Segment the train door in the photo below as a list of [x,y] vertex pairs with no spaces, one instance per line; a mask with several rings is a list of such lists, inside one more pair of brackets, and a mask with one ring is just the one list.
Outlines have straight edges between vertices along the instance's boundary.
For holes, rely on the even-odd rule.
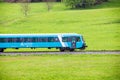
[[76,37],[71,37],[71,48],[76,48]]

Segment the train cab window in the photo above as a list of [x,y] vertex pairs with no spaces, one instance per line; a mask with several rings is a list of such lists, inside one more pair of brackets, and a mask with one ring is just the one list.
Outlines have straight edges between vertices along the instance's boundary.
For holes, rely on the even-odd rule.
[[72,42],[76,42],[76,38],[74,37],[72,37]]
[[80,42],[80,37],[76,37],[76,42]]
[[79,42],[80,42],[80,37],[72,37],[72,41]]

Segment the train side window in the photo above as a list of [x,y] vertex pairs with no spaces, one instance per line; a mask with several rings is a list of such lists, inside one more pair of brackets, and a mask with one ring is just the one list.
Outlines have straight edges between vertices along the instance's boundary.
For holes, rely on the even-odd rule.
[[1,41],[6,42],[11,42],[9,38],[3,38],[3,40]]
[[32,42],[47,42],[47,38],[43,38],[39,37],[40,38],[35,37],[33,39],[32,37]]
[[12,38],[8,38],[8,42],[13,42],[13,39]]
[[48,42],[48,38],[46,37],[38,37],[37,39],[36,37],[36,42]]
[[19,38],[12,38],[12,42],[19,42]]
[[42,42],[48,42],[48,38],[44,37],[40,39],[42,39]]
[[48,40],[48,42],[54,42],[54,38],[53,37],[49,37]]
[[36,38],[17,38],[17,42],[36,42]]
[[42,42],[42,40],[39,36],[38,41],[38,42]]
[[59,41],[58,37],[49,37],[48,40],[48,42],[59,42]]
[[20,38],[20,42],[24,42],[24,38]]
[[16,38],[16,42],[20,42],[20,38]]
[[0,38],[0,42],[5,42],[5,39],[4,38]]
[[59,41],[58,37],[54,37],[55,42],[59,42]]
[[14,37],[13,42],[21,42],[20,39],[21,38],[15,38]]
[[11,42],[18,42],[19,40],[19,38],[11,38]]
[[32,42],[32,38],[27,38],[27,42]]
[[68,42],[71,42],[71,37],[68,37]]
[[24,42],[28,42],[28,38],[24,38]]
[[37,42],[37,40],[34,36],[34,38],[32,38],[32,42]]
[[8,42],[8,38],[6,38],[5,37],[4,42]]
[[0,38],[0,42],[14,42],[14,38]]
[[67,37],[62,37],[62,41],[64,42],[68,42],[69,40],[69,38]]

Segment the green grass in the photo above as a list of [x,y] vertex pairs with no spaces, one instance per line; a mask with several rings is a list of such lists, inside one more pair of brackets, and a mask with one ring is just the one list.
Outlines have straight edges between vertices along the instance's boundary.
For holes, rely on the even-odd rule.
[[118,54],[93,54],[80,54],[82,55],[76,54],[65,54],[63,55],[48,55],[30,56],[0,56],[0,80],[119,80],[120,78],[119,73],[120,75],[120,55]]
[[53,7],[51,11],[49,13],[47,10],[45,3],[31,3],[30,6],[30,11],[28,16],[26,17],[22,14],[20,4],[12,3],[0,3],[0,31],[1,35],[3,33],[76,33],[81,34],[83,35],[88,46],[87,50],[120,50],[120,26],[120,16],[119,18],[120,12],[120,4],[119,6],[120,1],[118,0],[111,0],[107,3],[105,3],[97,6],[84,9],[76,10],[71,10],[68,8],[63,5],[65,4],[59,3],[53,3]]

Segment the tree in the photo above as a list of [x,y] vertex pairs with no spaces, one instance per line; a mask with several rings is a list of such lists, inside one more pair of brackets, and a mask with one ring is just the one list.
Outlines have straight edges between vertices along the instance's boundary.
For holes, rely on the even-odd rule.
[[63,2],[64,2],[66,6],[68,6],[72,8],[83,8],[91,6],[95,3],[96,0],[63,0]]
[[104,2],[108,2],[110,0],[101,0]]
[[97,5],[102,3],[103,2],[108,2],[110,0],[95,0],[94,6],[95,5]]
[[30,8],[29,7],[29,2],[30,4],[31,0],[22,0],[20,1],[21,3],[21,10],[25,17],[26,16],[27,16]]
[[52,2],[56,1],[54,0],[45,0],[47,6],[47,10],[50,11],[53,5]]
[[0,0],[0,2],[4,2],[4,0]]

